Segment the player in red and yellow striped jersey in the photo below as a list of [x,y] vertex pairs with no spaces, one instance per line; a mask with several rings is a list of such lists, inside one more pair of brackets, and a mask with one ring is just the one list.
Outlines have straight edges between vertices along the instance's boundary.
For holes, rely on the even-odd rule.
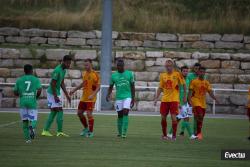
[[[80,135],[82,136],[93,137],[94,118],[93,117],[92,113],[95,105],[96,100],[96,96],[98,92],[100,89],[100,78],[98,73],[92,69],[92,62],[89,58],[84,61],[84,67],[85,71],[82,74],[82,76],[83,82],[69,93],[71,95],[76,91],[82,88],[83,88],[83,91],[82,96],[80,102],[78,106],[78,116],[84,128]],[[86,110],[88,120],[88,124],[84,113]]]
[[170,112],[172,120],[172,124],[173,134],[172,139],[175,140],[176,138],[177,122],[176,115],[178,115],[179,111],[178,112],[179,104],[179,85],[183,85],[184,89],[184,97],[183,101],[186,102],[186,90],[185,81],[181,74],[179,74],[181,73],[174,70],[174,64],[172,60],[167,60],[165,65],[167,72],[165,72],[160,74],[160,82],[159,87],[156,94],[154,104],[156,105],[158,99],[162,91],[163,93],[163,97],[162,95],[161,102],[160,111],[162,119],[161,120],[162,131],[163,133],[162,139],[167,139],[167,123],[166,118],[169,112]]
[[197,121],[197,134],[198,139],[202,140],[202,135],[201,131],[205,114],[206,106],[206,93],[209,93],[210,96],[218,103],[218,102],[212,91],[211,85],[210,84],[208,80],[204,79],[206,69],[204,67],[200,67],[199,70],[198,74],[198,78],[194,79],[191,83],[189,88],[189,92],[188,99],[189,103],[192,104],[194,115]]
[[[247,109],[247,113],[249,121],[250,124],[250,86],[249,88],[248,93],[248,100]],[[249,135],[248,140],[250,140],[250,125],[249,126]]]

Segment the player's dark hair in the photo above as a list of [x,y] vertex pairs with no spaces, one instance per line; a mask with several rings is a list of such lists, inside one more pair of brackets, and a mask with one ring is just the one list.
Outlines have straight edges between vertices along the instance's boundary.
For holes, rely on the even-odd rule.
[[63,58],[64,63],[66,61],[72,61],[72,57],[69,55],[65,55]]
[[31,73],[33,69],[32,65],[28,64],[27,64],[25,65],[24,66],[24,70],[25,74],[30,74]]
[[119,57],[116,61],[116,64],[124,64],[124,60],[120,58]]
[[92,63],[92,60],[90,59],[84,59],[84,62],[87,62]]
[[183,71],[183,69],[190,69],[185,65],[181,67],[181,71]]
[[206,68],[201,66],[199,69],[199,70],[203,70],[206,71]]
[[197,67],[201,67],[201,64],[199,63],[195,63],[194,66]]

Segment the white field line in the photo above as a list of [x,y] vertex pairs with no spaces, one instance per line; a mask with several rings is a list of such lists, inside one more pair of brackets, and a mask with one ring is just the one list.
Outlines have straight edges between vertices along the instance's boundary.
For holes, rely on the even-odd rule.
[[[118,114],[114,111],[113,113],[109,112],[105,113],[106,112],[93,112],[94,115],[101,115],[114,116]],[[132,116],[155,116],[159,117],[161,115],[151,114],[147,114],[141,113],[139,114],[135,113],[131,113],[130,111],[129,115]],[[0,113],[19,113],[19,111],[0,111]],[[78,114],[75,112],[69,112],[65,111],[67,112],[64,111],[64,114],[74,115]],[[45,111],[39,112],[39,109],[38,112],[40,114],[47,114],[51,112],[49,111]]]
[[13,125],[17,123],[20,123],[22,121],[15,121],[8,123],[4,124],[0,124],[0,128],[7,127]]
[[[215,115],[215,116],[211,114],[206,114],[205,118],[218,118],[222,119],[220,118],[229,119],[247,119],[247,116],[243,115]],[[130,112],[129,115],[132,116],[138,116],[155,117],[160,117],[160,113],[154,113],[150,114],[142,113],[138,113]],[[118,114],[114,111],[112,112],[110,111],[108,112],[95,112],[92,114],[97,115],[111,116],[115,116]],[[19,113],[19,111],[1,111],[0,109],[0,113]],[[64,110],[65,115],[66,114],[76,115],[76,112],[67,112],[67,109],[66,112]],[[49,111],[45,111],[39,112],[39,110],[38,109],[39,114],[47,114],[51,112]]]

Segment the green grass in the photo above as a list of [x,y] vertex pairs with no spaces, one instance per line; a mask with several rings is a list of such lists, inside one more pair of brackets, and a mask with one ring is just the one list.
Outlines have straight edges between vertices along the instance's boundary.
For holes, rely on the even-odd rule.
[[[5,167],[12,166],[25,166],[40,167],[58,166],[62,167],[75,166],[85,166],[89,167],[93,166],[110,167],[114,166],[139,167],[152,166],[157,167],[161,166],[168,167],[193,166],[193,167],[206,166],[218,166],[222,167],[235,166],[249,166],[249,161],[224,161],[220,160],[220,153],[221,149],[250,149],[249,141],[246,140],[248,129],[248,124],[247,120],[237,119],[206,119],[204,127],[204,141],[191,141],[186,138],[183,139],[179,138],[174,142],[160,140],[161,133],[160,128],[159,117],[130,116],[129,133],[127,139],[121,139],[116,137],[116,128],[115,124],[116,120],[116,116],[95,116],[95,138],[83,138],[79,136],[81,126],[76,115],[65,115],[64,130],[70,134],[70,138],[62,138],[52,137],[50,138],[42,137],[38,134],[37,138],[30,144],[25,144],[22,134],[20,122],[6,127],[0,127],[0,164]],[[0,113],[0,125],[19,120],[19,114]],[[38,132],[40,133],[48,114],[39,114]],[[54,131],[54,124],[52,132]]]
[[[250,17],[250,0],[153,0],[113,0],[113,29],[117,31],[153,32],[186,33],[237,33],[250,34],[250,25],[249,21]],[[86,31],[101,28],[102,12],[102,0],[16,0],[0,0],[0,26],[13,26],[23,28],[40,28],[64,30],[69,30],[73,29]]]

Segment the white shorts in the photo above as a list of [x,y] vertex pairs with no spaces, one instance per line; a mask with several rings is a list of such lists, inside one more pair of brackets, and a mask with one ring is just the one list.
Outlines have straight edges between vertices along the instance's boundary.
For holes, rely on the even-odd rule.
[[47,96],[48,106],[50,108],[57,108],[62,107],[62,100],[61,96],[59,96],[57,97],[61,100],[60,101],[59,103],[56,103],[53,95],[47,92]]
[[120,111],[124,109],[130,109],[131,107],[131,98],[127,98],[123,100],[116,100],[115,105],[115,109],[116,111]]
[[37,119],[38,112],[37,109],[31,109],[25,108],[21,108],[20,111],[20,115],[22,120],[36,121]]
[[188,103],[182,106],[181,107],[180,112],[177,116],[178,119],[182,119],[192,117],[192,108],[191,105],[190,107]]

